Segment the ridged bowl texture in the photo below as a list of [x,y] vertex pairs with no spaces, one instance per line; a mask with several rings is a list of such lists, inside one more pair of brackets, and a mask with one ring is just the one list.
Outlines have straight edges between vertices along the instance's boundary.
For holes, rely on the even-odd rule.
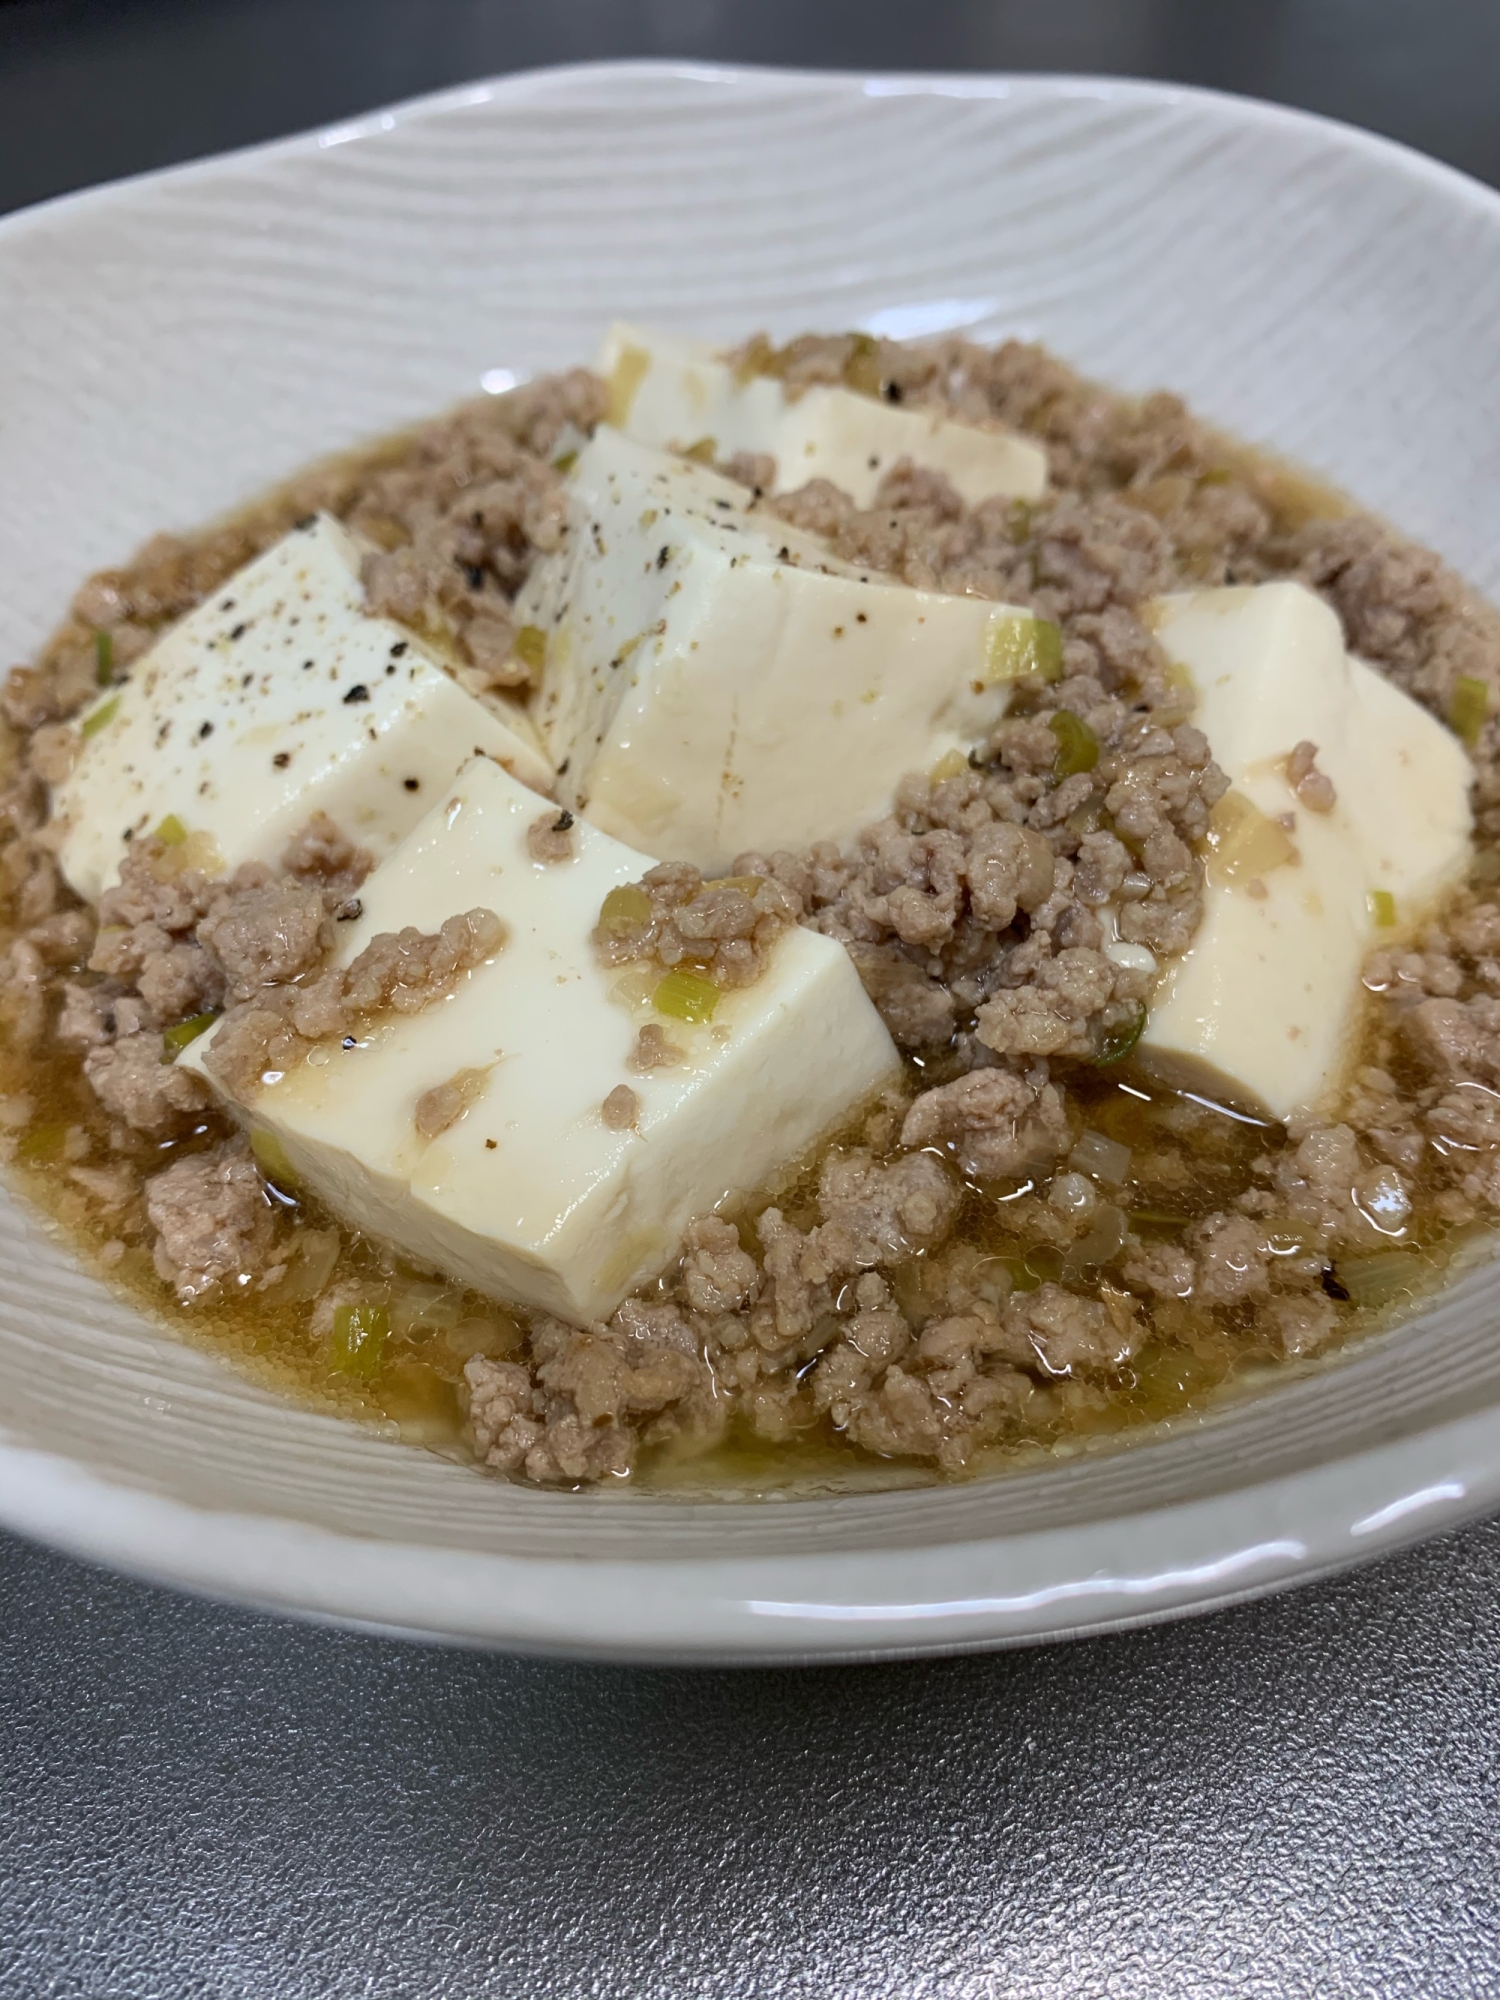
[[[89,569],[122,559],[152,531],[201,522],[311,459],[521,375],[587,357],[611,317],[729,339],[757,327],[1034,336],[1113,385],[1178,389],[1207,417],[1326,476],[1445,556],[1492,596],[1500,586],[1500,200],[1462,177],[1382,141],[1296,113],[1178,88],[1090,79],[831,76],[625,64],[535,73],[450,93],[295,140],[69,198],[0,223],[0,640],[7,663],[35,648]],[[1474,1269],[1432,1309],[1323,1368],[1129,1448],[972,1485],[762,1503],[535,1492],[505,1485],[273,1398],[112,1298],[13,1197],[0,1196],[0,1520],[69,1549],[192,1588],[322,1617],[529,1650],[690,1661],[852,1656],[1022,1642],[1202,1608],[1330,1569],[1500,1503],[1500,1267]]]

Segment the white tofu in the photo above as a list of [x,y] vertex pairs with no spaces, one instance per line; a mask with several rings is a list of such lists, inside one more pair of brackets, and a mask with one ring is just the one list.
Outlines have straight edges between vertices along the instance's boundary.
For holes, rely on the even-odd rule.
[[73,889],[90,901],[115,882],[129,841],[172,815],[195,837],[207,863],[229,870],[248,860],[275,862],[287,841],[320,809],[380,859],[410,830],[462,764],[478,750],[497,758],[526,782],[546,787],[552,775],[528,716],[515,702],[470,696],[408,628],[364,611],[359,566],[368,546],[327,515],[317,517],[231,577],[213,597],[169,630],[82,722],[82,750],[70,776],[54,793],[54,810],[69,823],[59,861]]
[[[238,1109],[278,1139],[295,1174],[348,1221],[480,1291],[585,1323],[602,1316],[675,1257],[690,1219],[769,1181],[900,1072],[895,1050],[842,947],[799,927],[786,932],[756,985],[721,995],[710,1022],[692,1027],[653,1012],[640,967],[601,969],[590,938],[606,894],[640,876],[648,861],[580,821],[572,861],[535,863],[524,836],[546,804],[492,762],[475,759],[445,791],[441,802],[362,888],[363,918],[341,929],[345,962],[377,933],[412,924],[431,931],[445,916],[478,906],[494,909],[511,929],[508,942],[449,997],[416,1014],[383,1018],[352,1048],[330,1045]],[[430,1141],[417,1134],[413,1110],[424,1093],[467,1069],[485,1072],[477,1099],[459,1121]],[[641,1026],[655,1020],[686,1055],[682,1065],[637,1073],[627,1063]],[[612,1131],[600,1115],[604,1099],[625,1083],[639,1098],[637,1130]],[[183,1054],[201,1073],[212,1033]]]
[[903,457],[944,474],[970,504],[993,494],[1035,500],[1046,487],[1047,461],[1044,449],[1009,432],[966,424],[919,409],[908,409],[844,387],[813,386],[789,397],[779,379],[762,375],[742,378],[706,343],[669,337],[617,323],[609,332],[594,365],[610,384],[610,420],[644,445],[680,451],[709,439],[713,457],[722,460],[739,451],[770,454],[776,461],[778,487],[789,491],[816,477],[828,478],[863,507],[871,506],[881,477]]
[[[1282,1120],[1294,1111],[1327,1109],[1347,1067],[1361,1008],[1361,965],[1370,948],[1410,930],[1465,871],[1469,854],[1471,766],[1456,737],[1384,677],[1346,652],[1337,616],[1302,585],[1282,582],[1169,596],[1155,603],[1151,622],[1169,657],[1186,668],[1198,698],[1194,717],[1234,789],[1214,814],[1221,830],[1241,811],[1240,833],[1223,832],[1208,862],[1203,922],[1188,953],[1167,965],[1151,1006],[1137,1056],[1167,1076]],[[1334,782],[1338,802],[1327,814],[1308,810],[1289,788],[1285,757],[1303,739],[1317,744],[1317,767]]]
[[662,859],[687,860],[721,873],[739,852],[845,839],[888,810],[899,778],[966,750],[999,722],[1009,698],[1007,641],[1036,626],[1030,614],[974,597],[915,590],[835,560],[821,541],[744,507],[745,490],[696,465],[651,450],[602,425],[572,471],[567,544],[535,567],[517,602],[517,616],[546,633],[546,656],[534,711],[564,799],[602,828]]

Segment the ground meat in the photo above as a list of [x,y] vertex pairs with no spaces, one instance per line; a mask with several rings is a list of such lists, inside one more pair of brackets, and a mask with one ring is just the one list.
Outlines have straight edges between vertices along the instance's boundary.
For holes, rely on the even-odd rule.
[[587,433],[605,412],[605,391],[598,378],[580,370],[534,383],[510,396],[474,403],[415,434],[406,456],[370,477],[347,515],[350,525],[383,545],[366,561],[366,600],[374,611],[451,635],[483,688],[522,686],[531,676],[532,667],[514,652],[509,605],[537,553],[558,548],[566,526],[566,491],[548,456],[566,425]]
[[490,1073],[487,1068],[466,1068],[419,1096],[414,1109],[413,1122],[419,1137],[431,1140],[450,1128],[476,1103],[483,1092]]
[[186,1304],[228,1280],[264,1286],[280,1273],[276,1258],[277,1218],[245,1141],[233,1138],[207,1151],[183,1158],[146,1182],[146,1209],[157,1235],[154,1255],[157,1271]]
[[572,832],[574,815],[565,809],[559,812],[543,814],[528,826],[526,840],[528,853],[533,860],[545,863],[563,862],[573,858],[575,851]]
[[[1140,606],[1160,590],[1297,575],[1334,605],[1352,646],[1441,716],[1465,676],[1492,692],[1474,757],[1480,834],[1500,837],[1500,619],[1435,560],[1367,517],[1313,518],[1280,471],[1217,439],[1173,397],[1117,398],[1030,345],[942,340],[918,348],[844,334],[749,344],[742,358],[798,392],[819,381],[1028,433],[1048,450],[1052,487],[1039,501],[966,504],[944,477],[902,461],[863,510],[824,480],[772,495],[794,469],[742,456],[725,465],[765,511],[827,536],[840,556],[909,582],[1014,604],[1060,626],[1061,677],[1019,683],[1007,718],[956,774],[907,778],[887,815],[847,845],[739,857],[723,882],[666,863],[605,907],[598,945],[607,964],[747,984],[792,921],[843,944],[911,1071],[777,1206],[694,1222],[678,1268],[599,1327],[538,1318],[466,1363],[468,1415],[478,1455],[498,1471],[556,1486],[627,1476],[653,1448],[702,1449],[734,1419],[771,1443],[819,1432],[957,1473],[993,1445],[1095,1429],[1154,1382],[1321,1351],[1352,1324],[1338,1269],[1402,1240],[1415,1203],[1430,1230],[1500,1215],[1500,893],[1475,885],[1421,934],[1370,958],[1371,1031],[1339,1116],[1255,1132],[1167,1099],[1102,1178],[1076,1129],[1094,1123],[1111,1062],[1139,1026],[1154,972],[1115,940],[1165,958],[1190,946],[1203,904],[1198,848],[1225,784]],[[510,601],[538,553],[559,546],[565,514],[558,459],[603,413],[604,386],[581,371],[472,404],[370,454],[316,467],[240,520],[192,538],[159,537],[126,568],[90,579],[40,662],[11,675],[0,705],[27,740],[0,797],[0,1015],[11,1049],[66,1049],[98,1096],[93,1123],[38,1124],[40,1093],[6,1090],[0,1137],[7,1158],[34,1140],[55,1152],[70,1194],[110,1218],[112,1256],[153,1231],[158,1270],[184,1297],[271,1282],[284,1261],[278,1221],[242,1140],[221,1138],[198,1077],[164,1059],[163,1028],[228,1005],[213,1055],[245,1089],[382,1010],[422,1007],[504,940],[488,912],[373,940],[346,971],[326,965],[336,923],[355,918],[371,857],[320,815],[270,868],[213,881],[153,840],[138,841],[92,924],[59,876],[46,796],[77,750],[69,717],[96,695],[102,658],[122,675],[155,636],[307,512],[327,507],[373,541],[368,601],[436,635],[476,693],[528,680],[538,648],[517,648]],[[308,1327],[332,1337],[338,1309],[391,1297],[389,1277],[327,1272]],[[436,1139],[473,1099],[467,1071],[416,1098],[415,1132]],[[1308,741],[1285,757],[1301,808],[1326,812],[1337,802]],[[635,1037],[633,1073],[684,1061],[668,1030],[653,1022]],[[550,811],[527,837],[538,861],[566,861],[573,833]],[[633,1129],[639,1093],[623,1082],[599,1106],[611,1129]],[[144,1183],[161,1143],[205,1145]],[[1091,769],[1064,768],[1059,737],[1094,745]]]
[[375,866],[372,852],[350,840],[327,814],[320,811],[289,841],[280,858],[281,870],[321,887],[328,902],[338,905],[354,894]]
[[235,1096],[251,1092],[268,1076],[298,1065],[316,1042],[343,1036],[381,1012],[416,1013],[448,994],[462,975],[495,955],[505,945],[506,928],[491,910],[477,909],[446,919],[436,932],[424,933],[413,927],[376,935],[347,968],[330,968],[308,983],[269,987],[227,1013],[206,1058],[209,1068]]
[[989,1178],[1014,1175],[1051,1164],[1071,1143],[1069,1124],[1061,1091],[1048,1080],[1045,1062],[1025,1072],[1002,1067],[982,1068],[921,1094],[910,1107],[901,1130],[901,1145],[911,1149],[950,1144],[962,1172]]
[[115,1041],[94,1047],[84,1059],[84,1074],[103,1107],[135,1130],[156,1135],[179,1131],[207,1106],[212,1096],[196,1072],[180,1068],[165,1058],[161,1032],[149,1030],[121,1035]]
[[643,1072],[658,1068],[678,1065],[685,1059],[683,1051],[669,1039],[666,1033],[659,1025],[652,1023],[642,1027],[639,1031],[629,1059],[631,1068]]
[[198,941],[211,952],[223,971],[229,998],[240,1001],[250,999],[264,987],[288,983],[317,966],[333,943],[333,930],[319,889],[272,877],[269,870],[241,869],[228,891],[216,900],[198,927]]
[[638,1094],[627,1085],[621,1084],[607,1094],[601,1106],[601,1118],[608,1129],[619,1131],[633,1130],[636,1126],[640,1107]]
[[735,878],[705,882],[700,870],[686,863],[663,863],[647,872],[640,882],[610,896],[594,938],[602,963],[612,966],[635,962],[655,963],[668,971],[683,965],[723,988],[743,987],[758,979],[777,940],[801,913],[796,899],[773,877],[738,868]]

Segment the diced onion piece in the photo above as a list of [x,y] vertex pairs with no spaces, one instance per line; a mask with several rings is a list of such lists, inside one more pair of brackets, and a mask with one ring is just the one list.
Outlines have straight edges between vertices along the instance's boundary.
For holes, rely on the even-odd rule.
[[692,462],[711,467],[715,464],[717,456],[717,443],[715,438],[708,434],[697,439],[683,449],[680,455]]
[[657,985],[652,996],[652,1004],[657,1013],[689,1023],[707,1023],[712,1017],[720,996],[718,987],[710,980],[679,967],[668,973]]
[[1395,927],[1397,922],[1397,907],[1394,895],[1385,889],[1373,889],[1368,896],[1368,905],[1371,918],[1376,927],[1384,929]]
[[570,449],[561,453],[552,461],[553,469],[564,476],[571,471],[578,458],[578,450]]
[[970,769],[966,755],[962,751],[955,748],[948,751],[934,764],[929,773],[929,781],[935,784],[956,776],[961,776]]
[[1113,1184],[1122,1183],[1128,1173],[1132,1157],[1132,1149],[1095,1130],[1085,1129],[1068,1155],[1068,1164],[1077,1171]]
[[379,1368],[390,1330],[390,1318],[386,1306],[369,1303],[359,1303],[338,1307],[335,1312],[330,1366],[336,1372],[365,1377],[373,1375]]
[[1419,1262],[1416,1252],[1406,1249],[1393,1249],[1339,1259],[1335,1266],[1335,1276],[1355,1305],[1367,1308],[1379,1307],[1389,1303],[1411,1288],[1418,1274]]
[[182,820],[174,813],[169,813],[159,823],[154,830],[154,838],[164,846],[173,847],[182,845],[188,839],[188,831]]
[[1461,675],[1455,681],[1448,703],[1447,719],[1454,732],[1466,746],[1472,748],[1477,742],[1489,712],[1490,700],[1489,688],[1483,680],[1473,676]]
[[1069,777],[1093,770],[1098,763],[1099,745],[1094,732],[1083,720],[1068,710],[1062,710],[1050,717],[1048,726],[1059,744],[1052,771],[1055,782],[1060,782]]
[[1230,886],[1263,877],[1277,867],[1295,863],[1300,856],[1286,828],[1260,811],[1244,794],[1232,789],[1224,794],[1211,811],[1207,840],[1210,851],[1205,870],[1208,881],[1214,887]]
[[334,1229],[315,1229],[303,1227],[294,1236],[286,1275],[275,1289],[275,1296],[278,1301],[292,1302],[314,1300],[323,1292],[337,1263],[341,1245],[340,1233]]
[[108,629],[96,632],[95,642],[96,662],[96,683],[103,688],[110,685],[113,675],[113,635]]
[[392,1328],[399,1337],[420,1339],[457,1325],[463,1315],[463,1294],[454,1287],[427,1281],[415,1280],[397,1287],[393,1295],[390,1310]]
[[1066,1254],[1065,1274],[1094,1268],[1107,1262],[1118,1253],[1123,1244],[1126,1231],[1126,1219],[1122,1210],[1113,1203],[1102,1203],[1098,1209],[1087,1233],[1071,1245]]
[[991,620],[986,640],[987,678],[991,683],[1014,681],[1033,675],[1049,682],[1061,679],[1063,670],[1061,628],[1054,623],[1034,617],[1010,615]]

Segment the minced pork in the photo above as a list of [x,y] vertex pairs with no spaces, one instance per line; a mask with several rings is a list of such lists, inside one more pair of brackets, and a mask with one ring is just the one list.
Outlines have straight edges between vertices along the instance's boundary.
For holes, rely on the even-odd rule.
[[[741,856],[717,883],[678,863],[654,868],[599,929],[603,961],[687,965],[726,987],[751,982],[786,926],[804,923],[843,943],[907,1061],[907,1078],[770,1205],[695,1222],[679,1267],[601,1324],[579,1329],[538,1314],[505,1339],[456,1333],[443,1353],[460,1388],[468,1449],[496,1471],[554,1485],[629,1475],[649,1450],[706,1451],[725,1438],[831,1440],[957,1474],[1013,1442],[1099,1427],[1144,1384],[1213,1385],[1242,1358],[1305,1357],[1364,1323],[1381,1290],[1359,1282],[1407,1238],[1434,1250],[1500,1211],[1500,619],[1435,558],[1202,427],[1174,396],[1127,400],[1083,380],[1036,346],[945,340],[917,348],[847,336],[747,346],[743,359],[797,386],[831,380],[1041,439],[1054,483],[1043,501],[964,504],[941,475],[899,464],[864,511],[824,480],[778,493],[770,460],[728,462],[761,507],[828,538],[839,555],[911,583],[1026,605],[1062,628],[1062,679],[1025,683],[1011,713],[959,770],[904,780],[891,813],[848,844]],[[72,757],[71,716],[96,693],[99,661],[123,673],[155,636],[310,510],[327,507],[378,544],[364,580],[370,605],[441,639],[470,688],[525,690],[510,604],[532,561],[565,533],[559,447],[592,429],[605,408],[598,379],[576,370],[473,404],[363,454],[313,469],[226,527],[153,541],[127,567],[91,578],[38,663],[13,670],[0,699],[20,749],[1,807],[0,883],[10,914],[0,969],[0,1020],[13,1055],[0,1105],[0,1151],[48,1163],[43,1188],[117,1265],[139,1250],[181,1302],[256,1296],[302,1299],[305,1342],[325,1341],[350,1298],[396,1297],[404,1279],[377,1245],[352,1246],[275,1190],[193,1074],[162,1060],[163,1030],[229,1008],[215,1059],[241,1083],[378,1008],[422,1005],[505,940],[486,910],[374,943],[343,973],[326,961],[370,862],[328,820],[313,820],[281,862],[214,882],[144,842],[94,916],[59,877],[46,791]],[[1372,956],[1363,1057],[1337,1121],[1246,1128],[1184,1098],[1144,1105],[1114,1089],[1152,980],[1106,955],[1099,910],[1114,905],[1122,938],[1167,958],[1190,944],[1203,904],[1199,845],[1226,782],[1139,610],[1161,591],[1299,577],[1335,607],[1351,647],[1441,716],[1463,676],[1491,689],[1490,712],[1473,747],[1479,860],[1473,881],[1419,938]],[[45,1063],[64,1062],[92,1098],[88,1114],[39,1127]],[[1333,803],[1312,744],[1298,745],[1295,778],[1308,811]],[[571,818],[551,810],[528,835],[538,860],[571,852]],[[418,1108],[434,1133],[465,1110],[462,1074]],[[424,1356],[422,1314],[408,1312],[389,1348],[393,1366]],[[1057,717],[1098,748],[1089,769],[1063,770]],[[646,1028],[632,1060],[642,1070],[677,1059],[667,1029]],[[634,1121],[635,1095],[623,1085],[604,1111],[622,1129]]]

